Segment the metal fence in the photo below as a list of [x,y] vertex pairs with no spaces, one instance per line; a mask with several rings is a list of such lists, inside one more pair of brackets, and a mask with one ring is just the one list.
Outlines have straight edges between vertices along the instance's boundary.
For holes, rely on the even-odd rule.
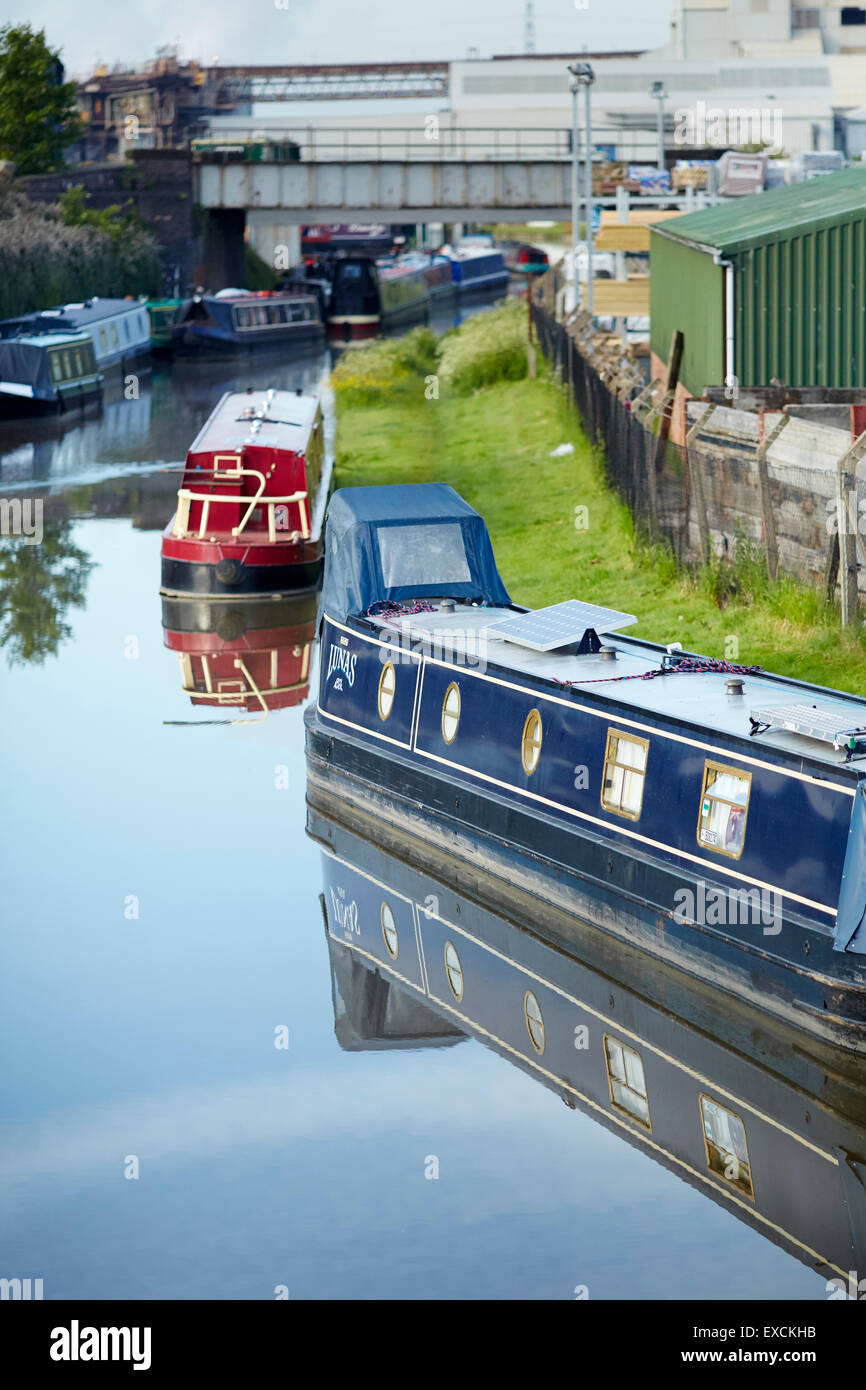
[[600,333],[585,313],[562,314],[561,278],[555,268],[540,279],[533,290],[533,320],[542,352],[568,388],[588,439],[596,446],[607,480],[629,507],[637,533],[666,544],[681,563],[692,564],[735,557],[743,537],[763,551],[769,579],[775,580],[782,571],[822,587],[829,602],[840,592],[842,626],[857,623],[861,593],[866,590],[866,479],[857,479],[857,462],[866,456],[866,391],[812,391],[808,388],[744,388],[733,406],[724,388],[708,388],[704,399],[690,402],[678,418],[680,444],[667,438],[674,411],[674,394],[660,381],[646,381],[632,353],[615,335]]
[[681,561],[692,558],[689,546],[689,478],[684,449],[665,438],[673,406],[658,383],[646,384],[633,357],[617,340],[596,333],[585,315],[574,315],[568,323],[557,320],[548,301],[559,292],[558,275],[552,271],[534,291],[533,318],[542,352],[566,384],[590,442],[597,447],[606,477],[629,507],[636,529],[653,542],[663,540]]

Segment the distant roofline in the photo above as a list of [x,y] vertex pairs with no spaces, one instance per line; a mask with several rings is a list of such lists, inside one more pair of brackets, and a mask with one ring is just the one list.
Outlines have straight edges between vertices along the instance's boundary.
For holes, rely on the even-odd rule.
[[623,58],[639,58],[651,50],[643,50],[587,51],[572,50],[566,53],[537,53],[493,54],[489,59],[453,59],[452,62],[462,62],[477,61],[481,62],[502,61],[526,61],[545,60],[568,61],[593,59],[600,60]]

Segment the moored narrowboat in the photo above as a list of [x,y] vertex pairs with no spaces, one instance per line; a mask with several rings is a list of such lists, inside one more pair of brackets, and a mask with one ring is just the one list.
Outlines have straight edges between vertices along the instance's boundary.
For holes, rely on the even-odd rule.
[[166,354],[171,350],[173,329],[180,309],[184,302],[181,298],[170,297],[156,300],[148,300],[146,305],[150,323],[151,350],[155,354]]
[[501,251],[481,246],[471,246],[465,247],[461,245],[455,250],[447,252],[452,266],[452,274],[458,296],[462,300],[473,298],[494,298],[507,293],[510,281],[510,276]]
[[98,369],[103,372],[120,370],[150,355],[150,321],[145,303],[137,300],[117,298],[101,298],[94,296],[84,301],[65,304],[43,311],[43,318],[53,318],[59,330],[81,331],[90,336]]
[[172,328],[171,347],[175,355],[217,359],[263,349],[278,350],[282,353],[307,350],[324,339],[324,328],[317,295],[296,290],[253,292],[241,289],[224,289],[213,295],[197,295],[180,306]]
[[500,243],[503,253],[505,265],[513,275],[541,275],[549,268],[549,257],[543,249],[535,245],[515,240],[505,240]]
[[277,710],[299,705],[308,697],[312,646],[315,639],[318,593],[314,589],[286,599],[221,600],[162,598],[162,615],[165,646],[177,654],[182,686],[192,705],[219,709],[228,714],[238,710],[264,717]]
[[323,551],[323,520],[330,488],[333,462],[325,447],[319,397],[271,389],[224,395],[188,451],[176,511],[162,537],[162,595],[224,598],[313,589],[321,579]]
[[100,401],[104,378],[97,368],[91,340],[87,334],[58,328],[54,318],[36,314],[0,323],[0,418],[10,419],[67,412]]
[[451,489],[438,484],[341,490],[329,511],[318,701],[306,712],[309,777],[325,784],[339,772],[347,797],[429,837],[432,829],[454,854],[567,909],[578,919],[704,980],[713,981],[749,1004],[861,1053],[866,1052],[866,699],[620,635],[635,617],[575,601],[528,613],[512,603],[499,575],[484,521]]
[[[538,896],[522,894],[478,868],[461,873],[458,860],[428,839],[409,847],[399,828],[370,813],[347,820],[337,784],[327,806],[319,803],[317,786],[309,787],[307,829],[321,849],[324,917],[331,969],[335,1032],[339,1045],[353,1051],[445,1045],[469,1036],[582,1113],[820,1275],[831,1298],[856,1297],[866,1258],[866,1089],[859,1061],[765,1016],[759,1019],[722,989],[712,989],[590,931],[575,938],[568,920],[544,904],[545,941],[540,935]],[[620,1192],[625,1206],[607,1232],[611,1246],[630,1242],[629,1203],[641,1197]],[[738,1287],[732,1265],[730,1297]]]
[[422,321],[437,304],[454,297],[456,290],[450,259],[445,255],[410,252],[396,257],[375,259],[350,255],[335,262],[328,316],[328,331],[331,341],[337,344],[363,342],[391,329]]

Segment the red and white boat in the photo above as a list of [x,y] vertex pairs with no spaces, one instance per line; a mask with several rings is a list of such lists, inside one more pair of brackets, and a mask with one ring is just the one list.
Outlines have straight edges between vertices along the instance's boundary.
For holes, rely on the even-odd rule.
[[175,514],[162,536],[162,594],[166,596],[211,597],[247,597],[304,590],[317,586],[321,577],[324,543],[324,515],[332,482],[333,459],[326,453],[321,405],[318,396],[273,390],[225,394],[188,451]]
[[264,718],[273,711],[302,704],[308,695],[312,646],[315,639],[318,595],[310,592],[275,601],[269,597],[256,601],[163,599],[164,645],[178,655],[182,687],[193,705],[220,709],[228,716],[241,711]]

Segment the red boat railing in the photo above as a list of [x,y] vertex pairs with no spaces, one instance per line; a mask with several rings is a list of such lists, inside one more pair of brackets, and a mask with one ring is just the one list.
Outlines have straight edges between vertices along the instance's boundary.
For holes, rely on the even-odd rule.
[[201,662],[206,691],[201,691],[196,685],[189,655],[179,652],[183,692],[193,697],[204,697],[221,706],[242,704],[250,695],[256,699],[262,710],[261,714],[251,719],[236,720],[231,722],[240,724],[261,722],[271,712],[266,698],[295,693],[305,689],[309,679],[310,647],[307,643],[304,649],[300,680],[285,686],[272,685],[264,688],[260,687],[242,658],[235,657],[233,664],[243,679],[229,680],[217,678],[215,686],[207,657],[202,655]]
[[[239,524],[231,528],[231,535],[240,536],[257,507],[266,507],[268,536],[269,542],[277,542],[275,507],[296,504],[300,510],[300,530],[281,534],[281,539],[308,539],[310,535],[309,520],[307,510],[308,494],[305,489],[286,495],[264,497],[266,479],[264,474],[255,469],[239,468],[226,471],[202,469],[201,478],[211,477],[221,482],[236,481],[246,476],[258,480],[257,492],[249,496],[242,494],[215,494],[182,487],[178,493],[178,505],[171,536],[181,539],[194,535],[203,540],[208,533],[211,505],[230,504],[236,507],[247,505]],[[202,503],[201,517],[197,530],[189,525],[191,505],[194,501]]]

